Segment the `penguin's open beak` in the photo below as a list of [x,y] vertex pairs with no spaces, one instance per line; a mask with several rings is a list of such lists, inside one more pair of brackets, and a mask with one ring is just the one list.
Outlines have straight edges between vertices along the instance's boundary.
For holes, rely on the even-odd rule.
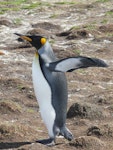
[[19,38],[19,39],[29,41],[27,42],[32,42],[32,39],[30,37],[16,33],[13,34],[15,34],[20,37]]

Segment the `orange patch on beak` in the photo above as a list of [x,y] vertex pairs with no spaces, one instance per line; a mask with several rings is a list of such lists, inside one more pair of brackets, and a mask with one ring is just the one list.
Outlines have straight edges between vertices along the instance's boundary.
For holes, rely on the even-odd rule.
[[24,35],[20,36],[21,39],[31,42],[32,40],[32,39],[26,36],[22,36]]

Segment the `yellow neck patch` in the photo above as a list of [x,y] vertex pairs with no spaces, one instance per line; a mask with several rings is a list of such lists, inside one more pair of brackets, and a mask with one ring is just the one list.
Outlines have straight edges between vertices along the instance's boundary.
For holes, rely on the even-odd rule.
[[37,51],[35,54],[35,57],[39,57],[39,55]]
[[41,38],[41,43],[43,46],[46,42],[46,38]]

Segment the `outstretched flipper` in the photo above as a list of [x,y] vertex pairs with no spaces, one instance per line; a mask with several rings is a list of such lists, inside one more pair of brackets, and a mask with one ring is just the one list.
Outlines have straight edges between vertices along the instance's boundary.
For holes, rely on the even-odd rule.
[[46,65],[50,70],[58,72],[70,72],[77,69],[81,68],[94,67],[108,67],[108,65],[102,60],[96,58],[92,58],[79,56],[77,57],[73,57],[67,58],[54,62],[46,64]]

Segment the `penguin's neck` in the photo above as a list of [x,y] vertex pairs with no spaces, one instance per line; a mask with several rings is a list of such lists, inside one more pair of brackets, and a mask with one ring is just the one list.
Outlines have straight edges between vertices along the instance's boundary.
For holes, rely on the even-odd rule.
[[46,43],[43,47],[38,50],[38,52],[40,56],[43,60],[44,62],[49,63],[54,61],[57,60],[57,59],[49,43],[50,42],[46,42]]

